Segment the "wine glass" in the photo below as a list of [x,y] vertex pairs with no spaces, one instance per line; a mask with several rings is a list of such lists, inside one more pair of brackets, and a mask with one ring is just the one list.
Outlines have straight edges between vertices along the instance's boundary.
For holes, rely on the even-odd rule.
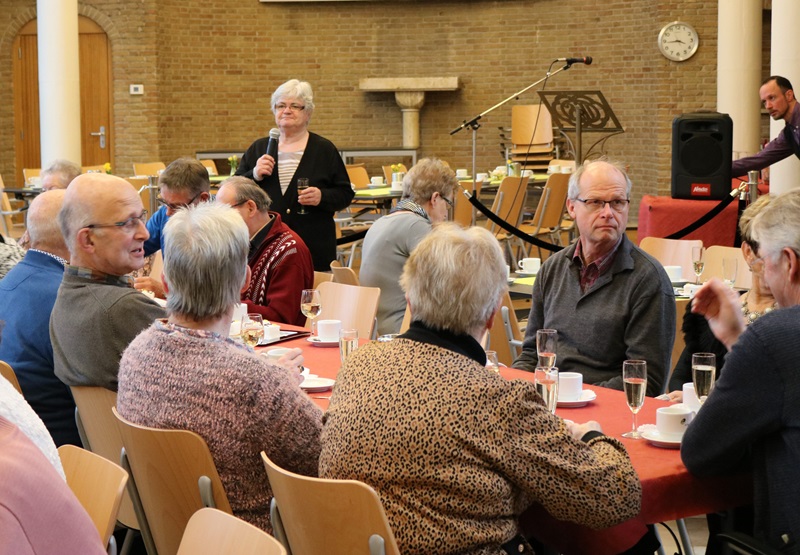
[[494,373],[499,374],[499,362],[497,352],[489,349],[486,353],[487,362],[486,363],[486,368]]
[[558,368],[554,367],[536,367],[535,371],[534,380],[536,390],[545,402],[548,410],[554,414],[556,410],[558,397],[558,385],[559,383]]
[[241,337],[245,344],[251,347],[255,347],[264,336],[263,320],[261,315],[251,313],[242,317],[240,329],[241,331]]
[[724,282],[732,288],[736,280],[738,265],[737,259],[733,258],[724,258],[722,262],[722,274]]
[[636,416],[644,403],[647,384],[647,376],[646,361],[640,360],[627,360],[623,362],[623,382],[627,403],[633,415],[633,423],[631,432],[622,433],[622,437],[634,439],[640,439],[642,436],[638,429]]
[[692,256],[693,270],[696,276],[696,284],[699,284],[699,279],[703,272],[704,268],[704,263],[703,259],[704,253],[704,247],[700,246],[692,247]]
[[342,365],[344,365],[346,359],[358,346],[358,329],[340,329],[339,335],[340,360]]
[[553,329],[537,329],[536,340],[538,359],[537,366],[550,368],[554,367],[556,360],[557,331]]
[[[301,192],[309,188],[309,178],[297,178],[297,185],[298,197]],[[306,214],[308,213],[304,205],[300,204],[298,209],[296,213],[299,214]]]
[[304,289],[301,294],[301,311],[311,322],[312,332],[312,336],[316,336],[316,326],[314,320],[321,312],[321,298],[318,290],[314,289]]
[[715,354],[711,353],[694,353],[692,356],[692,377],[696,395],[701,405],[704,403],[714,386],[715,382],[716,365]]

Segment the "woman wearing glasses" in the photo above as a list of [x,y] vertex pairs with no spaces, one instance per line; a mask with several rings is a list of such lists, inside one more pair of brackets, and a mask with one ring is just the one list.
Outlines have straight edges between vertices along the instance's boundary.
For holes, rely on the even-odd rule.
[[[267,153],[269,137],[257,139],[246,151],[236,173],[252,179],[269,195],[273,202],[271,210],[279,213],[284,222],[302,238],[311,252],[315,270],[325,271],[330,269],[330,262],[336,258],[336,235],[333,214],[349,206],[354,194],[345,166],[336,146],[330,141],[307,130],[314,108],[313,93],[309,83],[293,79],[279,86],[272,95],[271,105],[280,134],[277,160]],[[298,191],[298,179],[308,179],[308,188]]]

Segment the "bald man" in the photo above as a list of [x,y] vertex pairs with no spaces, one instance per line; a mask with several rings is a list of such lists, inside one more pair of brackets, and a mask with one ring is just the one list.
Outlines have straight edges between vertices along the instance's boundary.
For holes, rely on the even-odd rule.
[[68,444],[81,445],[74,419],[75,405],[68,387],[55,376],[52,344],[49,333],[49,321],[69,254],[57,222],[57,218],[66,191],[60,189],[43,193],[34,199],[30,206],[27,217],[27,227],[32,245],[20,263],[16,265],[0,283],[0,320],[5,321],[0,348],[0,359],[11,365],[17,376],[25,398],[44,423],[57,445]]
[[167,316],[165,310],[146,296],[132,287],[132,280],[127,274],[142,267],[144,263],[144,243],[149,236],[145,223],[147,215],[136,190],[125,180],[108,174],[92,173],[78,176],[67,189],[58,221],[70,253],[70,263],[67,267],[54,306],[50,323],[50,335],[54,351],[55,373],[66,385],[100,386],[116,391],[119,360],[123,351],[134,337],[157,319]]

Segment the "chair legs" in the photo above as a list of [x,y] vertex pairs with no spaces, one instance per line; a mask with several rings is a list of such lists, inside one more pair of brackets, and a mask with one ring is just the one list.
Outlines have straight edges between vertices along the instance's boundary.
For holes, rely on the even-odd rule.
[[285,531],[275,497],[273,497],[270,503],[270,518],[273,529],[273,535],[284,547],[288,555],[292,555],[292,552]]

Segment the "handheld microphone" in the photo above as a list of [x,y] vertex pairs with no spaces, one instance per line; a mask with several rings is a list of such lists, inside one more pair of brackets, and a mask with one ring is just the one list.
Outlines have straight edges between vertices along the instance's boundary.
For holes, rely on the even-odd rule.
[[581,57],[559,58],[555,60],[558,62],[564,62],[570,65],[578,63],[582,63],[587,65],[591,65],[593,60],[591,56]]
[[269,139],[267,145],[266,154],[272,156],[277,163],[278,155],[278,148],[280,133],[279,129],[273,127],[269,132]]

